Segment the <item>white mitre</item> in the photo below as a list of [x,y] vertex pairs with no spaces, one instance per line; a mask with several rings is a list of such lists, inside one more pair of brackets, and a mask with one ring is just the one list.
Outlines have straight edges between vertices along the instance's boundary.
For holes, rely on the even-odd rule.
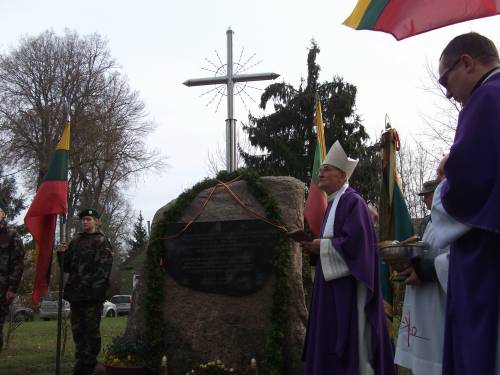
[[325,159],[322,164],[326,164],[331,165],[342,170],[347,174],[347,181],[354,171],[357,165],[358,160],[352,159],[347,156],[343,148],[338,140],[332,145]]

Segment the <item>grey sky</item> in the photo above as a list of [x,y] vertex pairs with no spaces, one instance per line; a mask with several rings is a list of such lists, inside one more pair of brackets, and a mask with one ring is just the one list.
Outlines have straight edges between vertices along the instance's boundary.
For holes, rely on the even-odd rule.
[[[428,61],[435,65],[442,49],[453,36],[473,30],[488,36],[498,45],[500,33],[499,16],[467,22],[427,33],[398,42],[388,34],[366,31],[355,31],[341,24],[356,4],[356,0],[311,0],[306,2],[294,0],[255,1],[203,0],[138,1],[122,0],[87,0],[82,2],[21,0],[16,1],[0,0],[0,49],[3,53],[11,46],[15,46],[22,34],[37,34],[47,29],[60,33],[67,27],[81,34],[98,33],[107,39],[112,54],[123,68],[133,89],[138,90],[146,104],[150,119],[158,126],[148,140],[151,147],[159,149],[168,156],[169,167],[160,175],[147,175],[129,190],[129,198],[135,210],[141,209],[146,220],[150,220],[157,209],[209,174],[206,157],[220,149],[224,152],[226,107],[224,100],[215,114],[215,102],[206,107],[209,97],[199,97],[207,88],[187,88],[181,84],[185,79],[206,76],[210,74],[200,68],[209,66],[205,59],[216,60],[215,49],[225,61],[225,32],[229,25],[234,31],[234,54],[236,59],[244,46],[244,56],[256,55],[255,60],[263,60],[251,72],[278,72],[283,80],[297,86],[306,74],[306,53],[312,37],[322,49],[317,62],[321,65],[321,81],[330,80],[333,75],[339,75],[358,87],[357,110],[372,138],[381,133],[386,112],[403,138],[418,134],[423,125],[420,114],[432,111],[434,97],[421,89],[427,77],[425,66]],[[246,121],[248,112],[237,99],[234,116],[240,121]],[[253,114],[261,113],[257,106],[246,99]],[[260,91],[250,90],[255,101],[259,101]],[[263,89],[266,83],[252,84]]]

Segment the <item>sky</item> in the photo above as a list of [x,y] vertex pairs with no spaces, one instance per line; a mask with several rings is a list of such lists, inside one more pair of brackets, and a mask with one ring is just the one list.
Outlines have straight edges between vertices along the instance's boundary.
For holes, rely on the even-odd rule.
[[[356,5],[356,0],[310,0],[306,2],[294,0],[249,0],[245,1],[225,0],[146,0],[142,1],[120,0],[89,0],[77,2],[54,0],[0,0],[0,51],[4,53],[16,46],[21,36],[38,34],[49,29],[61,34],[67,29],[76,30],[81,36],[97,32],[107,40],[112,55],[120,65],[131,86],[146,104],[148,119],[154,122],[156,128],[146,141],[149,147],[157,150],[167,157],[167,166],[163,171],[145,174],[130,184],[127,194],[135,215],[141,210],[145,220],[151,220],[158,209],[210,174],[209,156],[225,150],[226,101],[224,97],[217,110],[217,98],[210,104],[211,95],[202,95],[209,87],[186,87],[181,83],[190,78],[206,77],[214,74],[202,68],[212,68],[210,61],[219,66],[216,50],[224,64],[226,57],[226,30],[230,27],[234,31],[233,40],[235,62],[242,53],[242,62],[255,54],[248,65],[262,61],[245,73],[277,72],[280,76],[277,81],[284,81],[297,87],[307,74],[306,57],[311,38],[317,42],[321,50],[317,60],[321,68],[320,81],[329,81],[337,74],[358,88],[356,109],[373,141],[382,131],[387,113],[403,139],[411,140],[420,135],[424,126],[422,115],[432,116],[437,98],[424,89],[429,78],[426,66],[430,64],[436,69],[441,50],[454,36],[471,31],[480,32],[500,45],[500,20],[498,16],[471,21],[432,31],[398,42],[391,35],[378,32],[353,30],[341,24]],[[241,130],[241,121],[246,122],[249,110],[255,116],[264,114],[257,106],[263,88],[271,82],[251,83],[260,90],[247,89],[254,102],[245,95],[246,108],[240,99],[235,98],[235,117]]]

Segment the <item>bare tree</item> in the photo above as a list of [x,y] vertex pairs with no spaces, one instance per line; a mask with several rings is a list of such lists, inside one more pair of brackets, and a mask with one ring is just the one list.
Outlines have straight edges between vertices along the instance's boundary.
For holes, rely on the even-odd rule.
[[96,34],[81,37],[75,32],[67,30],[62,37],[51,31],[46,31],[39,35],[22,37],[17,47],[0,56],[0,135],[11,164],[23,169],[26,183],[34,189],[42,180],[62,130],[64,119],[64,97],[70,102],[72,119],[69,184],[69,217],[73,216],[79,207],[88,205],[107,212],[106,227],[119,238],[124,218],[129,210],[128,204],[123,197],[123,187],[141,172],[153,168],[161,168],[164,162],[162,157],[146,148],[145,137],[152,129],[152,124],[146,120],[145,107],[137,92],[132,90],[109,51],[106,41]]
[[427,181],[435,178],[435,171],[438,164],[439,160],[432,155],[421,143],[415,141],[411,143],[406,142],[402,144],[399,153],[399,157],[397,161],[397,166],[398,172],[401,177],[401,184],[404,197],[411,217],[414,218],[423,218],[427,213],[427,209],[418,194],[421,190],[423,183]]
[[[226,162],[226,153],[225,146],[223,149],[220,144],[217,144],[216,150],[207,154],[206,164],[205,168],[209,176],[216,177],[219,172],[227,169]],[[241,156],[241,151],[248,151],[251,147],[250,143],[247,136],[237,129],[237,145],[239,152],[236,153],[236,158],[235,162],[238,169],[245,166],[244,160]]]
[[446,98],[446,93],[443,87],[439,84],[435,69],[430,63],[426,63],[426,68],[428,80],[424,84],[423,89],[432,99],[434,109],[430,113],[421,115],[425,125],[420,135],[430,153],[431,153],[437,158],[447,153],[453,142],[459,112],[461,108],[460,104],[454,100]]
[[418,195],[424,182],[435,178],[435,172],[440,160],[449,150],[454,138],[459,111],[461,110],[460,104],[453,100],[446,98],[446,93],[439,83],[435,71],[437,70],[427,62],[426,67],[428,80],[424,83],[423,89],[432,100],[434,110],[430,111],[430,114],[421,114],[425,125],[417,138],[403,144],[399,153],[398,166],[398,171],[401,177],[402,190],[410,213],[412,218],[421,218],[428,213],[426,208]]

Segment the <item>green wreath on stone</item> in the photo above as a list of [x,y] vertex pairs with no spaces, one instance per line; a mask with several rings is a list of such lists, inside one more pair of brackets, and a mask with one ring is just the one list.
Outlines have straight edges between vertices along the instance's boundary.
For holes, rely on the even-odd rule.
[[[147,250],[145,265],[145,338],[151,348],[150,355],[147,362],[150,369],[156,369],[163,353],[163,336],[169,332],[164,332],[162,319],[163,315],[164,287],[157,287],[164,284],[165,273],[162,266],[162,248],[160,239],[172,233],[167,233],[167,226],[180,220],[185,210],[200,192],[213,187],[219,182],[228,182],[240,176],[247,184],[247,189],[263,207],[269,220],[279,224],[283,225],[280,209],[268,190],[260,180],[260,176],[252,169],[241,169],[231,173],[224,171],[218,174],[215,179],[205,179],[184,192],[179,196],[153,229]],[[271,312],[271,325],[266,339],[265,366],[269,375],[282,375],[284,371],[284,354],[283,350],[288,324],[288,311],[289,289],[287,277],[287,270],[290,264],[290,244],[285,236],[285,232],[278,232],[279,237],[273,261],[273,271],[275,279]]]

